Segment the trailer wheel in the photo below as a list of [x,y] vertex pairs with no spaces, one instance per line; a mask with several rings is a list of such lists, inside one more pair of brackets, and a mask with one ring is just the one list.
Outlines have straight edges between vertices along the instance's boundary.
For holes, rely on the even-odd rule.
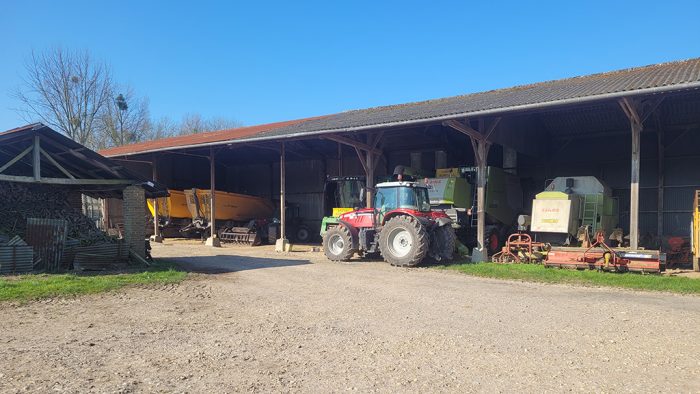
[[498,230],[493,229],[488,235],[485,240],[487,247],[489,255],[492,255],[500,251],[500,243],[501,243]]
[[395,266],[413,267],[419,264],[425,257],[429,249],[429,237],[425,228],[418,220],[410,216],[402,215],[391,218],[380,232],[379,243],[379,248],[384,260]]
[[338,225],[333,227],[328,228],[323,237],[323,245],[324,253],[329,260],[334,261],[348,261],[357,252],[353,248],[352,236],[347,228],[343,225]]
[[302,224],[297,227],[294,232],[294,238],[296,242],[301,243],[307,243],[309,242],[311,238],[311,233],[312,235],[310,228],[307,226]]
[[434,229],[431,235],[430,255],[437,261],[448,262],[452,260],[454,254],[456,241],[456,237],[454,229],[449,225],[444,225]]

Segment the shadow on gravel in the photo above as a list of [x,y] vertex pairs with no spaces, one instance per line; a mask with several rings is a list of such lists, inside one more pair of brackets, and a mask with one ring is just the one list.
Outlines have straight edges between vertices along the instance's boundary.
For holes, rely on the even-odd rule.
[[208,274],[216,274],[261,269],[276,268],[311,264],[310,260],[264,258],[243,256],[220,255],[214,256],[169,257],[165,260],[175,263],[181,269],[190,272]]

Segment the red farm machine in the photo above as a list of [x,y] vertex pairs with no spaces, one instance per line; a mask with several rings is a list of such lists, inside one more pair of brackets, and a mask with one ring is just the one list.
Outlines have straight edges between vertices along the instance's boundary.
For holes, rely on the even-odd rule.
[[666,254],[657,250],[632,250],[622,245],[624,241],[622,230],[618,227],[618,213],[617,202],[612,196],[611,190],[597,178],[589,176],[555,178],[533,201],[532,216],[521,215],[518,219],[518,233],[510,236],[502,250],[492,256],[492,261],[502,263],[540,263],[547,267],[586,269],[621,272],[633,271],[644,272],[660,272],[666,269]]
[[400,174],[396,180],[377,184],[374,203],[374,208],[358,208],[340,215],[332,222],[325,222],[322,229],[324,254],[332,261],[347,261],[357,254],[368,256],[380,253],[384,260],[392,265],[408,267],[419,265],[426,257],[439,261],[451,260],[455,246],[455,234],[451,224],[451,220],[443,211],[432,211],[426,185],[413,181],[404,181]]

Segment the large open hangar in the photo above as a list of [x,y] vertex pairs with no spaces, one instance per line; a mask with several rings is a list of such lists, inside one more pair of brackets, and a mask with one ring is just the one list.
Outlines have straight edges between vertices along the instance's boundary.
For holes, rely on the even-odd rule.
[[[630,236],[630,248],[651,247],[667,236],[689,236],[694,193],[700,186],[700,58],[421,102],[351,111],[320,117],[172,138],[109,149],[101,153],[174,189],[209,188],[212,184],[218,190],[250,194],[279,200],[281,192],[288,203],[299,204],[299,215],[314,226],[319,225],[322,215],[324,179],[328,175],[364,175],[371,180],[390,173],[395,165],[406,165],[430,171],[443,167],[474,166],[483,171],[486,165],[505,168],[516,173],[522,179],[524,212],[529,210],[533,196],[544,189],[546,180],[559,176],[596,176],[610,186],[619,203],[619,226]],[[484,202],[483,194],[479,192],[478,215],[482,219]],[[479,220],[479,243],[484,243],[483,220]]]

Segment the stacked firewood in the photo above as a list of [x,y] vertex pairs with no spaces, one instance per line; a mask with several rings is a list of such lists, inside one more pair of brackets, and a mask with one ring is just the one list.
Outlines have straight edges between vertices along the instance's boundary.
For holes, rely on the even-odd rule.
[[26,234],[27,218],[39,218],[62,219],[68,221],[68,230],[67,237],[78,240],[83,246],[102,242],[113,242],[113,238],[108,236],[96,227],[95,223],[81,212],[80,206],[72,206],[70,202],[70,193],[66,188],[50,185],[24,184],[20,183],[0,182],[0,233],[11,237],[17,235],[23,238]]

